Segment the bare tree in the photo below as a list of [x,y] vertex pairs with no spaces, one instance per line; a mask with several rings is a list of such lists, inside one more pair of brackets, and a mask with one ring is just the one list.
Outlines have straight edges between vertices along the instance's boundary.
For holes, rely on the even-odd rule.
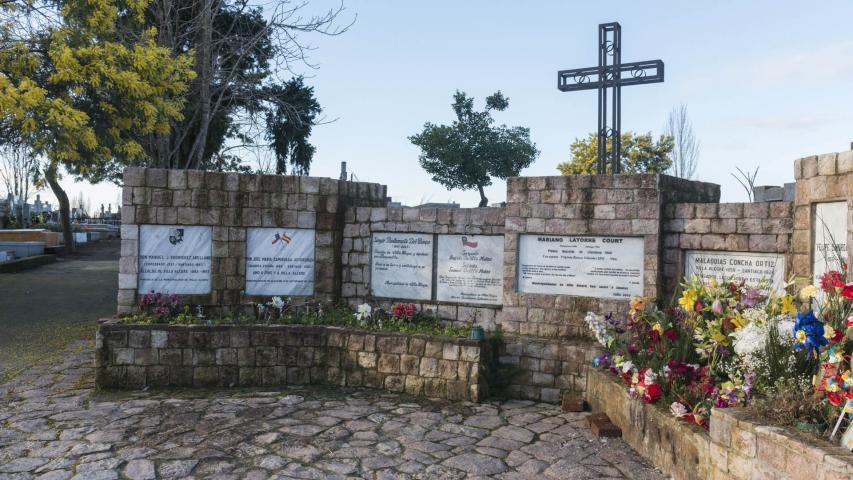
[[37,159],[33,157],[25,146],[15,143],[9,143],[0,145],[0,180],[4,186],[7,193],[19,198],[26,202],[36,190],[35,181],[37,177],[39,164]]
[[[158,29],[158,43],[173,50],[176,54],[195,50],[195,77],[188,93],[183,122],[173,122],[170,134],[144,138],[142,142],[150,158],[149,165],[164,168],[233,168],[235,157],[229,151],[244,153],[240,148],[269,147],[263,140],[266,112],[277,109],[297,119],[304,115],[276,94],[275,85],[281,85],[301,67],[316,68],[309,60],[308,55],[313,48],[303,37],[310,34],[334,36],[345,32],[353,23],[341,24],[337,21],[344,10],[343,5],[314,14],[308,12],[309,0],[280,0],[272,3],[259,0],[154,0],[149,7],[150,23]],[[108,172],[107,176],[118,177],[117,172]]]
[[740,167],[736,167],[738,174],[732,172],[731,175],[739,182],[746,192],[749,200],[751,203],[753,200],[753,193],[757,176],[760,166],[757,166],[753,172],[745,172]]
[[672,137],[674,141],[674,147],[671,153],[672,165],[669,170],[669,173],[675,176],[687,179],[691,179],[695,173],[697,167],[700,150],[700,145],[696,138],[691,124],[688,118],[686,105],[683,104],[673,109],[668,116],[666,130],[666,134]]

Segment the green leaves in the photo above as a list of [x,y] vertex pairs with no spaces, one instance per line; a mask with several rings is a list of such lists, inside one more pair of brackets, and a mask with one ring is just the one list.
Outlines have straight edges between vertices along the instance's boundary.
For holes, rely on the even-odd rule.
[[[673,138],[668,135],[662,135],[655,141],[651,133],[641,134],[630,132],[621,133],[621,141],[620,156],[624,173],[663,173],[671,166],[672,162],[670,155],[673,149]],[[572,159],[556,166],[562,175],[574,175],[595,174],[597,170],[597,137],[595,133],[590,133],[586,139],[576,139],[570,148]],[[609,139],[607,147],[608,156],[612,149],[612,141]],[[610,173],[611,166],[608,162],[606,173]]]
[[431,175],[433,180],[449,189],[459,188],[464,190],[479,189],[481,197],[480,207],[487,206],[488,202],[482,189],[491,184],[491,177],[504,178],[516,176],[534,161],[539,152],[530,138],[529,129],[521,127],[493,126],[492,110],[502,111],[509,107],[509,99],[499,91],[487,98],[485,111],[474,111],[474,100],[461,91],[456,91],[452,107],[458,119],[450,125],[437,125],[427,122],[422,132],[409,137],[410,141],[421,149],[420,162],[423,169]]

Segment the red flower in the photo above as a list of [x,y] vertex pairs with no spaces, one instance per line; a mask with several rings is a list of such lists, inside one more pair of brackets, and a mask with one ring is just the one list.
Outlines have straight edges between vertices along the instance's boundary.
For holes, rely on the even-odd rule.
[[662,393],[660,385],[656,384],[646,386],[645,391],[643,397],[643,402],[649,404],[654,403],[660,399]]
[[836,288],[841,288],[845,287],[843,277],[841,273],[835,270],[826,272],[821,276],[820,281],[821,288],[826,292],[834,292]]
[[843,397],[841,393],[837,392],[827,392],[827,398],[830,403],[834,406],[839,406],[842,402],[843,401]]
[[701,312],[704,308],[704,306],[702,302],[698,301],[694,303],[694,310],[697,312]]
[[672,341],[676,340],[679,336],[678,331],[674,329],[670,328],[670,329],[665,330],[664,334],[666,338],[667,338]]
[[849,299],[853,299],[853,283],[845,285],[844,285],[841,292],[841,296],[845,297]]
[[834,334],[831,339],[832,343],[837,343],[844,339],[844,333],[839,329],[834,329]]

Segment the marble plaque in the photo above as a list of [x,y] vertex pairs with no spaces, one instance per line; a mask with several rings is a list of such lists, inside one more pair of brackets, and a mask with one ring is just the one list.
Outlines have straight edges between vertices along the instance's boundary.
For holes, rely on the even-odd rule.
[[842,262],[847,262],[847,214],[848,210],[846,201],[819,203],[814,206],[814,215],[812,223],[813,235],[813,277],[815,285],[820,285],[820,276],[827,271],[834,270],[840,270]]
[[757,286],[762,283],[775,290],[780,292],[784,290],[785,280],[785,259],[783,254],[716,251],[704,251],[692,250],[686,252],[684,274],[687,278],[697,275],[706,281],[712,277],[722,281],[727,280],[744,281],[749,285]]
[[644,255],[644,239],[639,237],[593,236],[560,236],[536,234],[524,234],[519,236],[518,249],[518,291],[525,293],[555,294],[601,298],[628,299],[643,295]]
[[248,228],[246,235],[246,294],[272,296],[276,295],[309,296],[314,294],[315,234],[314,229],[270,228]]
[[208,294],[211,289],[211,268],[212,228],[204,226],[156,225],[141,225],[139,231],[138,288],[140,293],[156,292],[174,294]]
[[431,300],[432,294],[433,235],[412,233],[374,233],[372,237],[371,254],[371,290],[374,297],[384,298],[423,300]]
[[502,278],[504,239],[503,235],[439,235],[437,247],[437,274],[436,293],[438,301],[477,304],[500,305],[502,301]]

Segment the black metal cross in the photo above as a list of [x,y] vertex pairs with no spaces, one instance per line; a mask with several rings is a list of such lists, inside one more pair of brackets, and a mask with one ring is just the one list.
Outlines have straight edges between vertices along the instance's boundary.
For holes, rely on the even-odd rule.
[[[598,89],[597,173],[606,173],[607,161],[607,139],[612,136],[612,173],[621,173],[620,151],[621,147],[621,86],[664,82],[664,64],[662,60],[621,63],[621,25],[617,22],[599,24],[599,47],[598,66],[558,71],[558,90],[563,91]],[[607,110],[608,102],[606,97],[610,87],[612,116],[611,126],[608,127]]]

